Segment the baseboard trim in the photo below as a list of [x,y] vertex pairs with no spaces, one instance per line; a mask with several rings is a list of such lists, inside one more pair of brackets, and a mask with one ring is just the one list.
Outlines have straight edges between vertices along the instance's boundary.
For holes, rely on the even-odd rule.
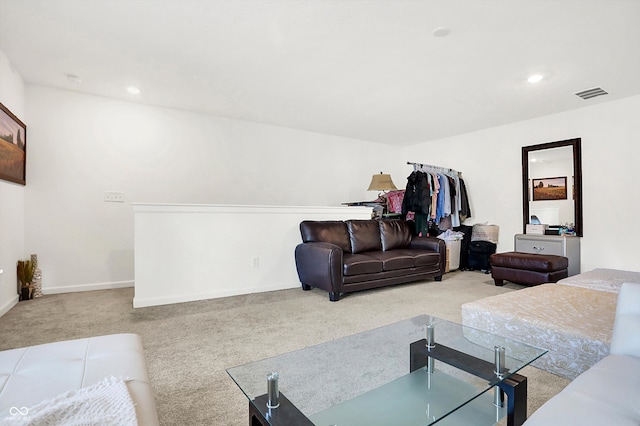
[[133,301],[133,308],[139,308],[196,301],[201,300],[213,299],[241,295],[289,289],[299,287],[298,283],[290,285],[277,284],[241,289],[227,289],[227,290],[195,294],[196,293],[157,298],[143,298],[134,296]]
[[1,307],[0,308],[0,317],[2,316],[11,310],[14,306],[18,304],[19,300],[19,294],[14,294],[16,295],[5,304]]
[[77,292],[91,291],[100,290],[133,287],[135,282],[132,280],[130,281],[126,281],[112,282],[76,285],[57,287],[43,287],[42,290],[43,294],[55,294]]

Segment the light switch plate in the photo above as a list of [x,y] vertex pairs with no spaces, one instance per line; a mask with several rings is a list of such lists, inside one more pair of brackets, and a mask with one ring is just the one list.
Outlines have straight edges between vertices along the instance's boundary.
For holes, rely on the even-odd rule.
[[104,197],[104,201],[107,202],[114,202],[123,203],[124,201],[124,194],[123,192],[113,191],[106,191]]

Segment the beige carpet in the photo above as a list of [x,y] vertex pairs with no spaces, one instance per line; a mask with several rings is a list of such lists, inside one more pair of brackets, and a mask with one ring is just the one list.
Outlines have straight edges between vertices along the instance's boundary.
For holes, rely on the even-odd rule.
[[[248,408],[245,396],[225,372],[227,368],[366,330],[425,313],[457,322],[461,321],[461,304],[481,298],[519,289],[518,285],[508,284],[503,288],[494,286],[490,276],[477,272],[455,272],[446,274],[442,282],[428,281],[350,294],[334,304],[330,302],[326,293],[315,289],[309,292],[295,289],[147,308],[132,309],[133,288],[52,295],[20,303],[0,319],[0,350],[102,334],[133,332],[142,336],[146,352],[160,420],[163,425],[246,425],[248,421]],[[567,380],[532,367],[527,367],[521,372],[528,378],[529,414],[568,384]]]

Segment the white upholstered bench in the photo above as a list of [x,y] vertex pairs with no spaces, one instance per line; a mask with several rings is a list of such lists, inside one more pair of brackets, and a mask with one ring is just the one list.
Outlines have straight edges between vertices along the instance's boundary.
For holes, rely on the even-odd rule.
[[623,283],[620,290],[611,344],[611,353],[573,381],[563,390],[544,404],[525,422],[526,426],[569,425],[594,426],[608,425],[625,426],[638,426],[640,422],[640,283]]
[[596,269],[566,278],[558,281],[558,284],[574,286],[615,293],[618,293],[623,283],[640,283],[640,272],[602,268],[596,268]]
[[159,425],[154,396],[150,383],[145,355],[140,336],[133,334],[115,334],[110,335],[58,342],[4,351],[0,352],[0,419],[33,414],[28,412],[29,408],[69,392],[95,385],[107,378],[112,377],[126,379],[126,385],[135,408],[135,416],[139,425]]
[[465,325],[547,349],[547,353],[531,365],[572,380],[608,354],[616,306],[617,294],[589,289],[556,284],[543,284],[462,304],[462,320]]
[[462,305],[462,318],[465,325],[526,342],[550,350],[546,354],[531,365],[567,378],[573,379],[606,356],[609,352],[618,292],[623,282],[640,282],[640,272],[600,268],[560,280],[557,284],[544,284],[470,302]]

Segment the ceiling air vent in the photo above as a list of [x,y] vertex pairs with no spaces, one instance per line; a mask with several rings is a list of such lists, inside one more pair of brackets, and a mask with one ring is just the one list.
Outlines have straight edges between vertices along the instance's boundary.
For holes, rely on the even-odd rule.
[[609,93],[599,87],[595,87],[597,88],[593,88],[585,90],[576,93],[574,94],[585,100],[593,98],[599,96],[608,94]]

